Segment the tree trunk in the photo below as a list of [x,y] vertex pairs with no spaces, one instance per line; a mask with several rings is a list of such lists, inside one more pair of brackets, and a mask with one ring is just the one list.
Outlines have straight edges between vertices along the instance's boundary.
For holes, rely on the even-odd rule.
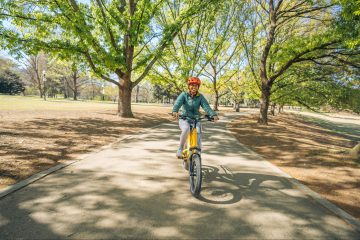
[[38,85],[38,87],[40,94],[40,98],[43,98],[43,90],[41,86],[42,85]]
[[139,99],[139,91],[140,87],[138,84],[136,87],[136,91],[135,102],[138,103]]
[[270,97],[270,86],[267,85],[269,84],[262,83],[261,103],[260,108],[260,114],[258,119],[258,123],[260,124],[267,125],[268,123],[268,112]]
[[[95,85],[93,81],[91,82],[92,86],[92,99],[90,100],[94,100],[95,98]],[[119,93],[120,95],[120,90]]]
[[42,79],[40,78],[38,66],[37,60],[36,59],[33,63],[35,64],[32,66],[34,71],[35,71],[35,76],[37,84],[38,89],[40,93],[40,98],[43,98],[44,92],[42,85]]
[[275,116],[276,103],[272,103],[274,104],[271,104],[271,112],[272,116]]
[[218,111],[219,99],[219,95],[217,91],[215,91],[215,100],[214,107],[214,111]]
[[40,98],[43,98],[43,90],[41,82],[41,79],[37,76],[36,75],[37,80],[36,78],[37,82],[37,86],[40,94]]
[[266,44],[263,51],[260,62],[260,68],[261,92],[261,100],[260,113],[258,121],[259,124],[268,125],[268,112],[270,96],[270,90],[272,84],[268,77],[267,70],[267,59],[269,55],[270,51],[275,39],[276,19],[276,13],[274,7],[273,1],[269,1],[269,14],[270,20],[269,31],[268,31]]
[[134,117],[131,109],[131,94],[132,90],[129,86],[128,88],[124,87],[119,87],[119,92],[118,111],[118,115],[122,117],[128,118],[132,118]]
[[42,83],[44,84],[43,87],[43,96],[45,101],[46,101],[47,93],[48,90],[46,85],[46,81]]
[[74,94],[73,98],[76,102],[77,99],[78,91],[77,80],[77,76],[75,71],[73,77],[74,89],[73,94]]
[[283,110],[284,105],[282,103],[279,107],[278,112],[279,114],[284,111]]
[[236,112],[240,112],[240,103],[236,102],[235,105],[235,110]]
[[64,93],[63,92],[65,100],[67,98],[68,98],[67,84],[65,83],[67,83],[65,78],[63,78],[63,81]]

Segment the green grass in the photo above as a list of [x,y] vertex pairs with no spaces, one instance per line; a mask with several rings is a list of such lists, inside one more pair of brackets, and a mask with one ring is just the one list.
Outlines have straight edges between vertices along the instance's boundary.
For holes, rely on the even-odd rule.
[[[109,101],[87,100],[79,100],[75,101],[71,99],[57,98],[48,98],[46,101],[38,96],[24,96],[2,95],[0,93],[0,110],[17,110],[21,111],[32,110],[64,110],[68,111],[91,110],[117,110],[117,102]],[[152,103],[131,103],[133,107],[139,106],[168,107],[171,105]]]
[[335,123],[331,121],[314,117],[308,116],[300,116],[306,121],[312,123],[316,125],[324,128],[336,133],[342,134],[343,135],[347,138],[354,141],[359,141],[360,139],[360,127],[358,124],[344,123]]
[[110,109],[117,110],[117,105],[112,102],[107,101],[103,102],[95,101],[77,101],[65,99],[58,99],[48,98],[45,102],[45,100],[35,96],[20,96],[0,95],[0,110],[72,110],[77,111],[81,110],[104,109],[102,110]]

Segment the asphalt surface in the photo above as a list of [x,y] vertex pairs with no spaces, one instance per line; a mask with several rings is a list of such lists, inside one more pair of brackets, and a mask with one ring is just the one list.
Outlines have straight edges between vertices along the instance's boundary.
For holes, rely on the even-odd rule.
[[182,168],[181,161],[175,158],[180,130],[176,123],[164,124],[121,141],[70,166],[55,172],[5,197],[0,200],[0,239],[69,239],[166,238],[189,239],[194,238],[215,239],[360,239],[360,233],[354,228],[293,185],[283,173],[243,146],[226,130],[225,125],[230,119],[225,117],[217,124],[205,123],[203,138],[203,188],[199,199],[192,197],[189,190],[188,175]]

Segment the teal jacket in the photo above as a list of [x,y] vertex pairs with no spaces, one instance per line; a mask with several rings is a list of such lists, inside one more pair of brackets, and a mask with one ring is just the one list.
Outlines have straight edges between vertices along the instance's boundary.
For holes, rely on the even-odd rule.
[[182,108],[182,115],[192,118],[200,117],[200,111],[199,113],[200,106],[205,110],[208,115],[212,117],[218,115],[210,108],[209,104],[203,95],[199,93],[193,97],[187,92],[182,92],[178,97],[176,100],[175,104],[174,104],[172,112],[178,112],[181,106]]

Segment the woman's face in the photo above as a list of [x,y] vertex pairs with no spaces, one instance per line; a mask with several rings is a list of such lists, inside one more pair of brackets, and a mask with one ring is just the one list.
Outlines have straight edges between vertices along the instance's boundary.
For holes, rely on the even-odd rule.
[[200,87],[196,84],[189,84],[188,86],[190,94],[193,95],[195,95],[197,92],[199,88]]

